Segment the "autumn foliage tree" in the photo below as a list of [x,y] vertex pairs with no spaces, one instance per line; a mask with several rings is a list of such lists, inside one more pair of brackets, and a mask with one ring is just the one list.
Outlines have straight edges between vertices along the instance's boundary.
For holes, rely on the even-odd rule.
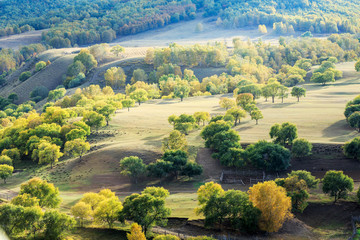
[[282,187],[278,186],[274,181],[266,181],[268,182],[259,183],[249,188],[249,198],[253,205],[258,208],[261,212],[259,223],[260,229],[267,232],[277,232],[282,226],[284,222],[288,219],[292,218],[291,209],[291,198],[287,196],[286,190]]

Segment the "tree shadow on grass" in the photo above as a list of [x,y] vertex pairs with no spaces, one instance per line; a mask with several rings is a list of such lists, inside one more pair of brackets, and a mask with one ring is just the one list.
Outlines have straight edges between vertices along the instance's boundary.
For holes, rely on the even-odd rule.
[[141,140],[145,140],[144,145],[149,145],[157,147],[161,147],[163,138],[165,137],[162,133],[161,135],[153,136],[146,137]]
[[331,141],[336,142],[342,142],[350,140],[355,137],[359,136],[359,133],[350,127],[345,119],[336,122],[326,128],[322,131],[323,135],[323,137],[330,138],[331,138]]

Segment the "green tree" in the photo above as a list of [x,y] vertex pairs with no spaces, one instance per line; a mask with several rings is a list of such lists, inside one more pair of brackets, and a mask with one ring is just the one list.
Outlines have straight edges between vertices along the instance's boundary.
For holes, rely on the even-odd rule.
[[254,104],[254,96],[250,93],[243,93],[239,94],[236,98],[236,104],[242,108],[242,109],[246,110],[248,105],[253,104]]
[[348,122],[351,127],[356,129],[359,133],[360,131],[360,111],[356,111],[352,113],[348,118]]
[[140,106],[141,102],[144,102],[148,100],[148,94],[146,90],[142,89],[138,89],[136,90],[130,94],[130,98],[137,102]]
[[320,84],[324,85],[329,82],[334,82],[335,80],[335,76],[334,72],[330,70],[326,70],[324,73],[318,72],[314,72],[314,73],[311,78],[310,81],[317,83],[322,83]]
[[240,123],[242,117],[243,119],[246,115],[246,114],[245,110],[239,109],[241,108],[234,107],[226,111],[226,115],[231,115],[234,119],[234,125],[236,126],[238,122]]
[[67,71],[67,75],[71,77],[75,77],[79,75],[81,73],[86,73],[86,68],[81,61],[77,60],[79,61],[75,61],[68,67]]
[[75,223],[75,220],[69,216],[64,213],[61,213],[57,210],[49,210],[45,212],[43,219],[44,224],[45,228],[44,234],[46,239],[61,239],[61,237],[65,231],[70,230],[74,227]]
[[300,179],[296,176],[289,176],[289,177],[284,179],[284,178],[277,179],[275,180],[276,184],[280,186],[285,188],[289,197],[291,197],[292,205],[292,209],[299,212],[303,212],[304,210],[307,206],[308,205],[306,200],[310,197],[307,191],[307,185],[305,181],[301,179]]
[[123,107],[128,108],[128,111],[130,111],[130,107],[134,107],[135,101],[132,99],[125,99],[121,101]]
[[142,82],[146,82],[148,79],[148,77],[146,73],[143,69],[137,68],[139,69],[137,69],[133,71],[133,75],[131,79],[131,83],[133,84],[140,81]]
[[138,179],[139,176],[143,175],[146,171],[146,166],[143,162],[143,160],[138,157],[134,156],[129,156],[131,157],[126,157],[120,160],[120,166],[121,174],[128,176],[132,179],[137,183]]
[[348,192],[352,192],[354,185],[353,179],[343,173],[342,171],[337,171],[331,170],[327,172],[322,180],[323,186],[322,188],[324,193],[329,194],[329,195],[334,197],[334,202],[342,198],[345,199],[347,196]]
[[256,120],[256,125],[258,125],[258,120],[263,119],[263,117],[262,112],[258,109],[253,111],[250,113],[250,115],[252,120]]
[[0,167],[0,178],[3,179],[5,184],[6,184],[6,179],[9,178],[12,174],[14,170],[15,169],[11,166],[5,164],[1,164]]
[[167,150],[169,151],[165,151],[164,155],[162,156],[162,160],[173,163],[172,164],[172,168],[170,172],[172,172],[177,180],[178,176],[179,173],[186,164],[188,160],[188,157],[186,152],[181,150]]
[[25,207],[32,207],[39,206],[39,199],[35,197],[33,197],[29,194],[25,193],[18,195],[11,200],[11,204],[17,205]]
[[55,89],[49,92],[48,97],[48,101],[55,101],[65,96],[66,92],[66,89],[64,88],[57,88],[59,89]]
[[292,145],[294,139],[296,139],[298,135],[297,134],[297,126],[289,122],[284,122],[286,123],[282,123],[282,125],[278,124],[273,125],[270,130],[270,132],[269,134],[272,139],[274,139],[274,143],[280,144],[284,146],[288,145]]
[[35,198],[39,199],[39,203],[40,207],[45,207],[54,208],[58,206],[60,204],[61,200],[59,196],[59,191],[53,184],[49,183],[46,181],[39,178],[32,178],[32,179],[25,183],[20,186],[20,190],[19,194],[28,194],[32,197],[37,197]]
[[307,156],[311,155],[312,145],[308,140],[304,139],[295,139],[292,146],[291,151],[291,152],[294,157],[298,157],[298,158]]
[[226,131],[230,130],[231,126],[230,124],[222,120],[221,120],[214,122],[210,122],[210,124],[203,128],[200,134],[201,136],[205,141],[205,146],[209,148],[214,144],[214,141],[213,141],[215,134],[219,132]]
[[313,176],[312,176],[310,172],[303,170],[298,170],[296,171],[292,171],[292,172],[288,174],[288,177],[296,176],[299,180],[304,180],[306,183],[308,188],[313,188],[313,189],[317,188],[318,184],[320,181],[321,180],[317,179]]
[[84,121],[89,127],[97,129],[103,126],[105,126],[105,117],[102,115],[94,111],[87,111],[83,113],[83,117],[82,121]]
[[90,144],[82,139],[73,139],[75,140],[67,141],[65,144],[64,149],[64,153],[71,156],[75,157],[79,156],[80,160],[84,154],[90,150]]
[[19,79],[22,83],[23,82],[32,76],[32,75],[30,71],[26,71],[22,73],[21,73],[19,77]]
[[281,84],[279,82],[275,81],[271,81],[269,80],[268,84],[264,86],[262,90],[263,92],[264,97],[266,97],[266,98],[271,96],[272,98],[272,103],[274,103],[275,97],[278,96],[280,88],[281,88]]
[[125,50],[122,46],[118,45],[114,46],[113,46],[110,51],[115,55],[118,57],[120,54],[120,53],[125,52]]
[[279,87],[278,97],[281,98],[283,104],[284,97],[285,98],[289,97],[288,96],[288,88],[282,85]]
[[162,149],[164,152],[168,150],[180,150],[187,151],[188,145],[185,135],[181,133],[181,132],[177,130],[173,130],[170,134],[169,137],[164,139],[162,143]]
[[306,94],[306,89],[302,87],[298,87],[296,86],[292,88],[291,94],[293,97],[297,97],[299,103],[300,97],[304,96],[305,98]]
[[91,52],[87,49],[81,49],[80,53],[75,57],[74,58],[74,63],[77,61],[79,61],[84,65],[86,69],[86,73],[88,73],[97,66],[97,62],[92,54],[89,53]]
[[209,113],[207,112],[195,112],[194,115],[194,117],[198,125],[199,125],[202,120],[203,126],[205,126],[205,122],[210,120],[210,118],[211,118]]
[[123,210],[122,213],[125,219],[133,221],[139,224],[142,228],[146,236],[147,231],[154,225],[165,225],[167,221],[167,217],[170,216],[171,210],[165,207],[165,198],[160,197],[156,197],[147,193],[140,194],[133,194],[125,198],[123,206]]
[[67,141],[71,141],[77,139],[85,140],[87,135],[88,135],[86,131],[84,129],[80,128],[81,129],[76,128],[71,130],[67,133],[66,133],[65,137]]
[[200,175],[202,174],[203,170],[202,166],[194,162],[192,162],[188,161],[185,166],[183,166],[180,174],[184,176],[186,176],[190,178],[195,176]]
[[115,115],[116,108],[112,105],[109,104],[105,105],[99,109],[98,108],[98,113],[99,113],[105,117],[107,127],[109,125],[109,121],[110,121],[113,115]]
[[184,84],[177,84],[176,86],[175,84],[174,91],[174,96],[180,98],[182,102],[183,100],[183,99],[188,97],[190,92],[190,87],[188,85]]
[[343,149],[345,156],[355,159],[360,160],[360,137],[356,137],[350,141],[346,142],[344,145]]
[[156,162],[152,163],[150,163],[147,167],[148,174],[149,176],[159,178],[161,183],[161,179],[169,174],[173,168],[173,166],[172,162],[170,162],[162,160],[157,160]]
[[210,199],[211,197],[215,196],[219,196],[223,194],[225,192],[224,191],[220,184],[219,184],[212,182],[208,182],[198,188],[197,193],[198,206],[195,210],[196,214],[198,215],[204,213],[205,208],[207,203]]
[[101,223],[106,223],[110,229],[111,228],[112,228],[115,221],[118,220],[123,207],[118,197],[112,197],[107,199],[100,202],[96,208],[94,212],[94,217],[95,221]]
[[9,93],[8,99],[13,103],[19,99],[18,95],[15,93],[11,93],[10,95]]
[[42,141],[39,146],[38,149],[39,164],[48,163],[50,163],[51,167],[52,168],[53,168],[53,164],[57,162],[60,157],[63,156],[63,153],[61,153],[60,148],[61,147],[55,144],[52,144],[46,141]]
[[254,166],[258,168],[263,169],[267,171],[282,171],[287,169],[290,165],[290,159],[291,155],[289,150],[282,146],[277,144],[271,143],[264,141],[260,141],[250,145],[246,148],[245,153],[246,158],[248,162],[249,162]]
[[5,155],[1,155],[0,158],[0,164],[5,164],[11,166],[13,166],[13,162],[11,158],[9,156]]

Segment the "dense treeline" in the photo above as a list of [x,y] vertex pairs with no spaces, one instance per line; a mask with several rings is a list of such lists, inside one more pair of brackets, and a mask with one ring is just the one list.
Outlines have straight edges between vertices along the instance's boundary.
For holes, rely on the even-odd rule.
[[249,26],[267,25],[274,28],[275,32],[281,34],[291,34],[295,31],[309,31],[313,33],[336,33],[341,32],[358,33],[360,29],[359,20],[360,11],[356,2],[347,0],[334,0],[330,1],[314,0],[290,1],[279,0],[271,1],[256,1],[254,0],[246,1],[246,4],[234,0],[230,1],[224,0],[213,0],[209,1],[201,0],[193,0],[197,7],[205,10],[204,16],[219,16],[217,24],[227,28],[239,28]]
[[178,0],[170,1],[165,0],[147,1],[142,0],[130,1],[100,0],[92,1],[84,0],[70,1],[68,0],[59,2],[55,0],[30,2],[26,0],[17,0],[15,1],[2,1],[0,6],[0,25],[2,28],[0,31],[0,36],[15,34],[35,29],[36,30],[50,28],[50,30],[43,33],[43,40],[50,45],[57,48],[68,47],[76,45],[92,44],[102,42],[110,42],[118,36],[132,34],[148,30],[157,28],[186,19],[195,18],[196,6],[189,1]]

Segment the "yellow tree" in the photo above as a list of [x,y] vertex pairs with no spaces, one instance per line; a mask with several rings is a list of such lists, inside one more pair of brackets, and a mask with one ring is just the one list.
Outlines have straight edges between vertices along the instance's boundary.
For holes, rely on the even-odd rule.
[[198,201],[198,205],[200,205],[201,206],[195,209],[195,210],[198,215],[203,212],[203,210],[206,204],[213,195],[219,195],[223,193],[224,193],[224,191],[220,184],[218,184],[213,182],[210,182],[206,183],[199,188],[197,192],[198,198],[197,196]]
[[99,203],[97,207],[95,209],[93,216],[96,222],[104,224],[107,224],[109,228],[112,228],[115,221],[119,219],[119,217],[120,213],[123,208],[122,204],[119,199],[118,197],[111,197]]
[[282,226],[285,220],[292,218],[291,209],[291,198],[287,196],[286,190],[282,187],[278,186],[274,181],[268,181],[263,183],[259,183],[249,188],[248,195],[249,193],[249,199],[253,204],[256,207],[262,212],[259,222],[259,226],[261,230],[268,232],[277,232]]
[[126,76],[123,69],[120,67],[112,67],[105,72],[104,77],[107,85],[116,88],[120,88],[120,87],[125,85],[126,80]]
[[53,168],[53,163],[56,163],[61,156],[63,155],[60,151],[60,146],[58,146],[55,144],[50,143],[46,141],[42,141],[39,146],[38,150],[39,164],[48,163],[52,164],[51,165],[51,168]]
[[127,239],[130,240],[146,240],[146,238],[143,232],[142,233],[142,228],[137,223],[133,223],[131,226],[131,233],[127,233]]
[[84,220],[89,219],[92,213],[91,206],[81,201],[80,201],[72,207],[70,211],[71,211],[71,214],[77,219],[80,226],[82,227],[84,223]]

